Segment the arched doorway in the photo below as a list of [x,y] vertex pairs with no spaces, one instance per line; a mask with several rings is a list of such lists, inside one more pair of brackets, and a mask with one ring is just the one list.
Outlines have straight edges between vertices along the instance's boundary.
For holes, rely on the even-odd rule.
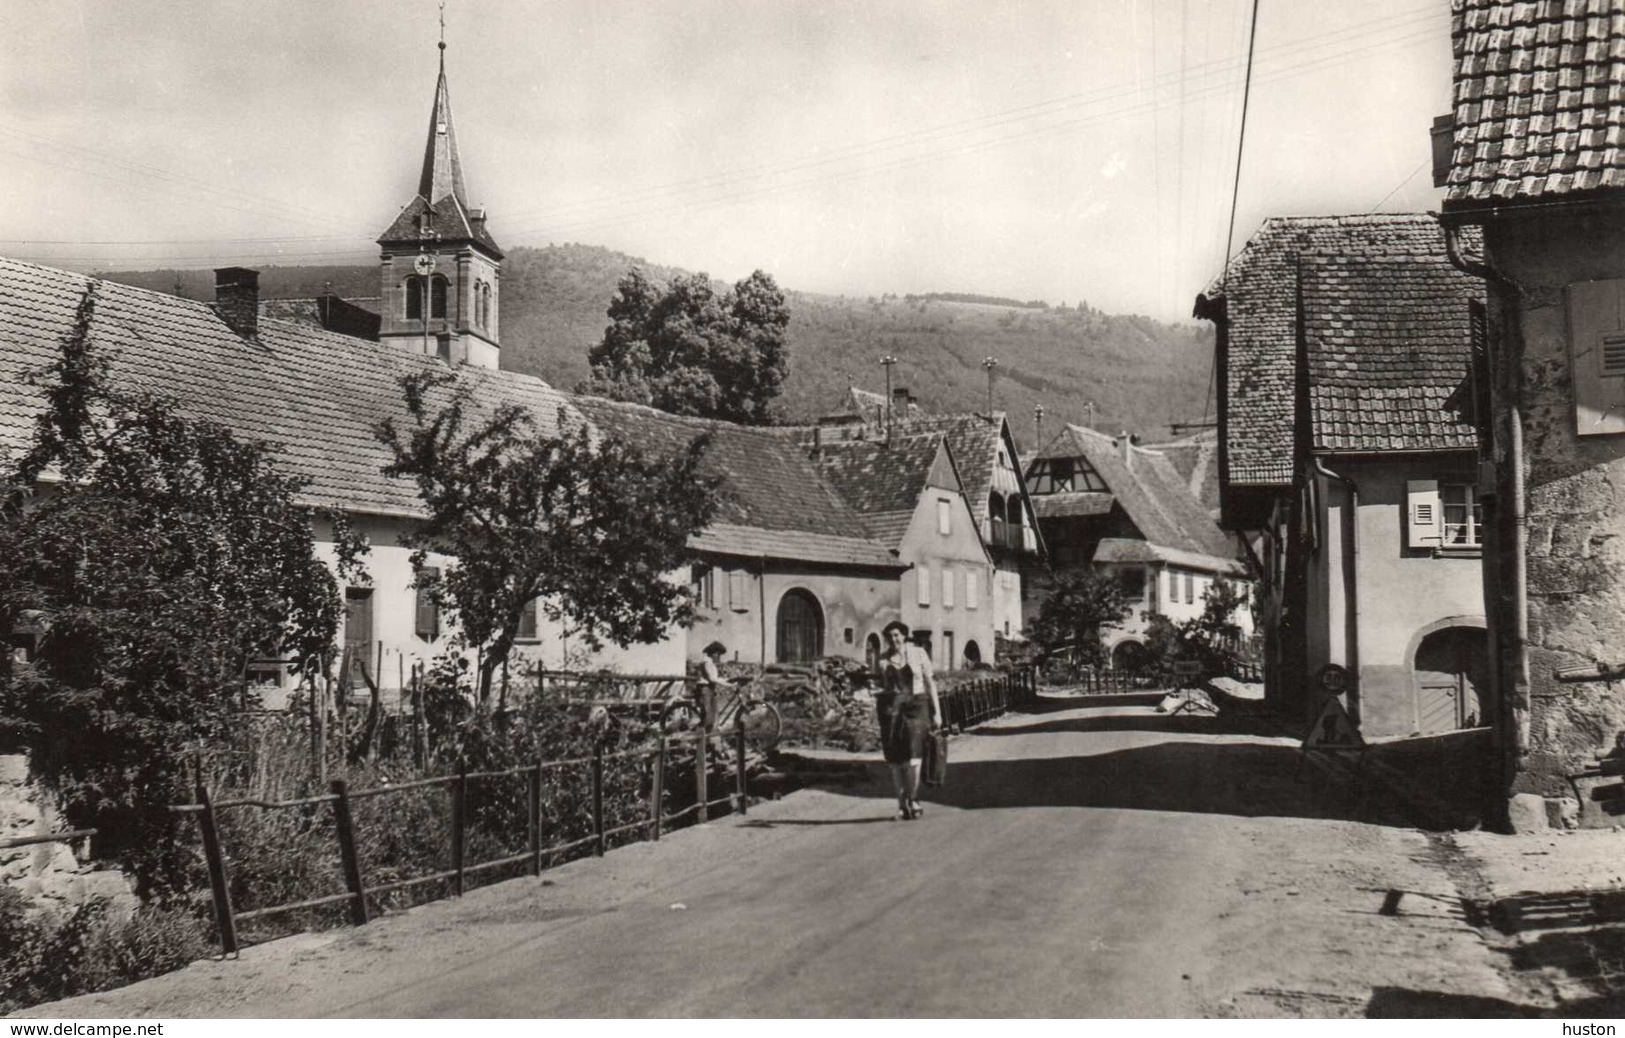
[[979,665],[982,661],[981,651],[976,641],[968,640],[964,648],[964,657],[966,664],[973,667]]
[[1131,639],[1120,642],[1111,649],[1112,666],[1116,670],[1136,675],[1145,668],[1147,658],[1147,651],[1143,643]]
[[1413,662],[1416,696],[1417,730],[1425,734],[1488,725],[1489,719],[1486,698],[1488,687],[1488,648],[1486,631],[1481,627],[1453,626],[1430,632],[1419,642]]
[[777,614],[777,661],[781,663],[810,663],[823,655],[824,639],[824,620],[821,608],[815,597],[805,589],[794,588],[785,593],[779,604]]

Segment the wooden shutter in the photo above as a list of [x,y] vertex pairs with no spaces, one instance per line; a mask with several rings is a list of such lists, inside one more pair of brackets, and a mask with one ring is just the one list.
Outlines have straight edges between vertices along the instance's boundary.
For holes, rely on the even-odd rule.
[[979,574],[975,571],[969,571],[966,575],[966,587],[965,604],[967,609],[977,609],[979,605]]
[[1573,283],[1568,286],[1569,331],[1576,431],[1579,436],[1625,433],[1625,279]]
[[933,576],[933,570],[929,567],[921,564],[916,566],[917,601],[920,606],[929,606],[931,599],[930,587]]
[[431,641],[437,640],[440,632],[439,617],[439,609],[425,584],[437,581],[441,571],[434,567],[423,567],[418,573],[418,585],[415,589],[415,627],[418,637]]
[[951,501],[944,499],[938,499],[936,503],[938,531],[940,535],[951,535]]
[[749,610],[750,606],[749,586],[747,580],[747,573],[743,570],[730,570],[728,574],[729,580],[729,605],[732,610],[743,612]]
[[1438,480],[1408,480],[1407,485],[1407,507],[1406,511],[1407,531],[1406,543],[1409,548],[1433,548],[1441,545],[1442,521],[1442,504]]
[[942,571],[942,602],[945,607],[953,607],[955,603],[955,585],[957,574],[955,568],[949,567]]

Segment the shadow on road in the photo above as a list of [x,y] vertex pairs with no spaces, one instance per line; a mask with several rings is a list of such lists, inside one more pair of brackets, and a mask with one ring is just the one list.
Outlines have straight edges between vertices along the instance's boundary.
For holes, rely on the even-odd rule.
[[[1296,747],[1250,743],[1169,742],[1081,756],[988,761],[951,761],[946,785],[926,791],[924,800],[962,809],[1041,807],[1086,807],[1234,815],[1336,819],[1409,827],[1412,823],[1373,789],[1360,790],[1331,779],[1313,767],[1301,767]],[[842,791],[853,795],[890,799],[890,786],[876,773],[872,782]]]
[[1271,736],[1280,734],[1280,725],[1262,717],[1237,714],[1202,715],[1193,713],[1167,714],[1144,712],[1113,714],[1097,714],[1045,720],[1039,718],[1053,711],[1046,711],[1030,721],[1009,722],[976,730],[979,736],[1001,736],[1077,732],[1138,731],[1179,734],[1242,735]]

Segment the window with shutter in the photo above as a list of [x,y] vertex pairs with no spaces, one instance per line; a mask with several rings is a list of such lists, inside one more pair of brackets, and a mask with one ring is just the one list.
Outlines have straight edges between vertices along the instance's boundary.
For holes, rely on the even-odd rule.
[[1406,545],[1411,548],[1437,548],[1441,542],[1441,502],[1438,480],[1409,480],[1407,484],[1407,528]]
[[940,499],[936,502],[938,531],[940,535],[951,535],[951,502],[945,499]]
[[921,606],[929,606],[931,599],[930,587],[933,576],[932,570],[922,565],[916,565],[915,580],[917,588],[917,603]]
[[750,590],[746,572],[742,570],[732,570],[728,572],[729,582],[729,606],[733,611],[744,612],[750,610]]
[[417,580],[415,607],[415,626],[417,636],[429,641],[434,641],[439,637],[440,631],[439,609],[427,587],[423,585],[435,582],[440,574],[440,569],[433,567],[422,567]]
[[1568,286],[1569,331],[1576,432],[1580,436],[1625,433],[1625,279],[1574,283]]
[[979,609],[979,574],[974,571],[966,573],[966,587],[965,604],[967,609]]
[[537,619],[537,601],[533,599],[526,602],[522,610],[516,638],[521,641],[535,641],[539,639]]
[[942,570],[942,603],[945,608],[955,606],[955,593],[956,571],[951,567]]

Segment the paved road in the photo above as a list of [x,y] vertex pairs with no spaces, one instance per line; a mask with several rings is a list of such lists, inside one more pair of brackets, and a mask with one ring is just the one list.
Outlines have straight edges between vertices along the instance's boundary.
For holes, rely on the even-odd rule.
[[[1215,1011],[1260,1015],[1257,991],[1339,988],[1357,1006],[1406,946],[1393,921],[1377,916],[1381,884],[1433,882],[1414,862],[1427,850],[1422,834],[1338,819],[1352,810],[1346,798],[1297,773],[1292,741],[1227,732],[1211,721],[1164,718],[1141,708],[1078,708],[1065,701],[1042,713],[1010,717],[953,743],[950,785],[919,821],[898,822],[881,776],[843,788],[804,790],[751,812],[556,870],[542,880],[517,880],[344,933],[295,938],[248,950],[240,963],[209,963],[129,989],[46,1009],[46,1015],[653,1017],[956,1016],[1196,1016]],[[1427,931],[1412,962],[1480,954]],[[1372,963],[1339,960],[1363,943],[1374,951]],[[1414,975],[1396,966],[1390,979],[1396,991]]]

